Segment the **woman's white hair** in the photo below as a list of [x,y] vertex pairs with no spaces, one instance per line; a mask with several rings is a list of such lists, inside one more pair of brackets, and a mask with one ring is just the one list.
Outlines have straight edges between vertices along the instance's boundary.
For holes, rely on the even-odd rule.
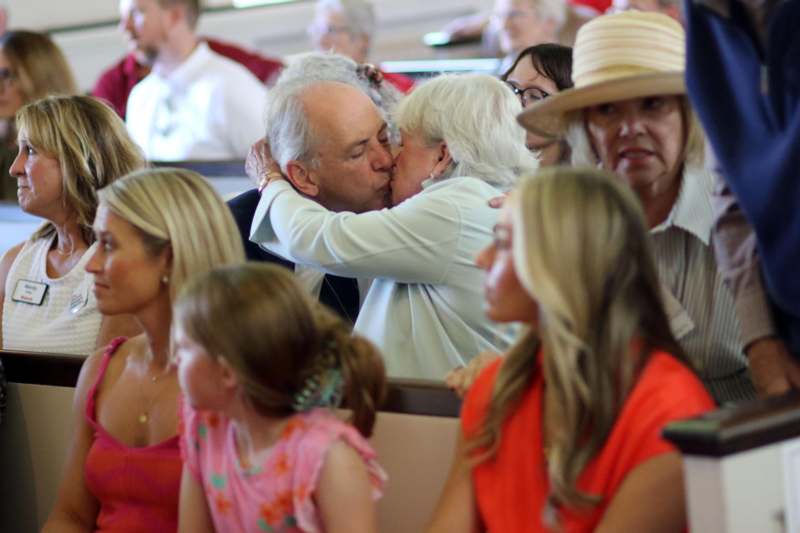
[[358,64],[351,59],[342,55],[328,52],[306,54],[290,63],[280,76],[268,95],[266,117],[266,135],[273,156],[285,173],[288,161],[297,160],[312,164],[312,155],[315,139],[307,120],[302,102],[302,94],[306,88],[317,83],[333,81],[347,84],[362,90],[374,102],[389,125],[390,139],[395,143],[399,138],[399,133],[390,119],[392,111],[399,101],[402,95],[394,86],[385,82],[377,84],[371,82],[359,73]]
[[[576,167],[597,166],[601,164],[589,138],[584,115],[585,109],[570,112],[566,118],[567,125],[566,140],[571,150],[571,164]],[[681,106],[683,113],[686,134],[683,157],[684,165],[684,173],[688,170],[705,171],[705,135],[697,117],[688,101],[685,97],[681,97]]]
[[538,161],[525,147],[525,131],[517,124],[516,117],[522,109],[519,100],[505,84],[492,76],[480,74],[463,75],[442,75],[418,87],[398,105],[395,116],[397,125],[402,130],[419,134],[429,146],[443,141],[447,146],[454,163],[440,179],[455,176],[466,176],[478,178],[504,189],[511,188],[519,175],[529,173],[538,168]]
[[371,41],[376,29],[376,19],[374,7],[372,3],[364,0],[319,0],[317,4],[317,9],[334,10],[340,12],[346,21],[347,28],[351,33],[356,34],[364,35]]

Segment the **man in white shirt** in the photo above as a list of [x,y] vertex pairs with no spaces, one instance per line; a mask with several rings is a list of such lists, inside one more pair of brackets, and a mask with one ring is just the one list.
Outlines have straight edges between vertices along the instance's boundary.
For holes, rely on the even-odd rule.
[[126,123],[133,138],[143,149],[149,161],[207,160],[244,159],[251,144],[262,135],[262,120],[267,90],[246,68],[210,50],[207,44],[199,41],[195,33],[199,10],[199,0],[120,0],[121,21],[126,37],[134,43],[140,57],[151,67],[151,73],[133,88],[127,103]]

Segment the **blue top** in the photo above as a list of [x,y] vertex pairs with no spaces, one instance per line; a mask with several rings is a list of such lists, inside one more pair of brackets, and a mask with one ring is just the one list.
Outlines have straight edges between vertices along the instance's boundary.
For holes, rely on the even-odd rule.
[[800,357],[800,60],[800,0],[786,0],[776,8],[769,23],[766,50],[761,51],[754,37],[749,18],[739,3],[726,0],[689,1],[686,8],[688,31],[687,56],[687,84],[691,101],[702,122],[725,177],[755,231],[769,294],[775,307],[777,327],[796,357]]

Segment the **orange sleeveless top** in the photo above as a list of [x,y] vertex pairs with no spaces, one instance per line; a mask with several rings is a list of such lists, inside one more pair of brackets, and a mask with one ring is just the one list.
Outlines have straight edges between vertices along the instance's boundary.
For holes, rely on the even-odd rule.
[[[697,377],[685,366],[671,355],[657,352],[650,358],[628,397],[604,446],[587,466],[578,481],[578,489],[602,497],[601,502],[586,513],[564,508],[557,512],[564,533],[591,532],[599,523],[608,505],[628,473],[640,464],[660,454],[677,450],[660,436],[663,427],[673,421],[694,416],[714,408],[715,404]],[[542,414],[544,383],[542,373],[537,371],[532,383],[516,409],[506,420],[503,426],[500,445],[496,456],[474,467],[472,473],[473,488],[480,516],[487,530],[508,533],[529,533],[550,531],[543,520],[549,493],[549,485],[542,439]],[[471,388],[462,408],[462,426],[466,440],[479,429],[486,412],[501,360],[486,368]]]
[[177,531],[179,490],[182,470],[178,435],[153,446],[141,447],[129,447],[116,440],[96,420],[96,399],[97,389],[103,378],[111,358],[117,349],[127,339],[117,338],[110,343],[103,357],[97,379],[89,392],[86,407],[86,417],[94,432],[94,438],[86,459],[84,468],[86,486],[99,503],[100,508],[95,527],[96,532],[111,533],[146,532],[155,533],[173,533]]

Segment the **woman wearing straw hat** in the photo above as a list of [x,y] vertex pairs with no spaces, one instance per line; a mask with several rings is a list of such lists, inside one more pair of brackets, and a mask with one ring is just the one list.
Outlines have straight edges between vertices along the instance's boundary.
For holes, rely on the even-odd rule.
[[566,137],[572,149],[572,162],[576,165],[595,165],[614,173],[636,192],[641,201],[650,227],[664,301],[673,332],[717,402],[722,403],[754,396],[732,295],[723,284],[710,244],[713,216],[710,201],[711,177],[704,168],[704,135],[686,98],[684,80],[685,38],[682,26],[662,13],[627,12],[596,18],[578,32],[573,58],[574,88],[534,104],[520,116],[520,122],[529,130]]

